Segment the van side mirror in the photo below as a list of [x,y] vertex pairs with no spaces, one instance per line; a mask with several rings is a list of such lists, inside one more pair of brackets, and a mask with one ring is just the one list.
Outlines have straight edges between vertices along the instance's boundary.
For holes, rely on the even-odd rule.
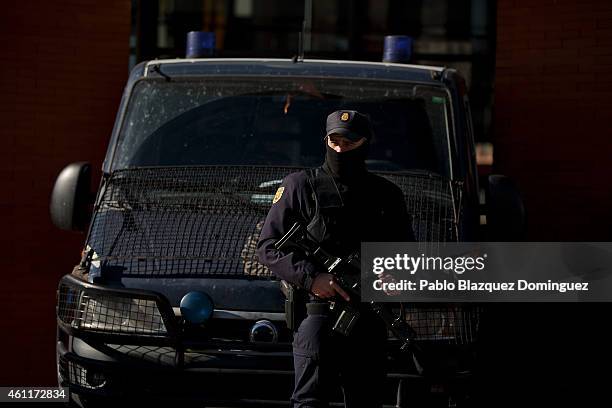
[[521,241],[525,238],[526,228],[526,212],[522,199],[518,190],[513,181],[508,177],[501,175],[488,175],[485,189],[485,196],[487,212],[487,237],[489,241],[510,242],[517,241]]
[[66,166],[61,172],[57,178],[52,193],[50,203],[50,213],[52,221],[58,228],[65,230],[83,231],[87,228],[91,215],[89,210],[89,206],[91,201],[91,164],[84,162],[77,162]]

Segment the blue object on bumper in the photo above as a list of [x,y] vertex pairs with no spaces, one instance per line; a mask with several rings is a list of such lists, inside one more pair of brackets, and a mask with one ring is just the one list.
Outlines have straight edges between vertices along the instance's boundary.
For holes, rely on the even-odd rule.
[[202,324],[209,320],[213,313],[214,305],[210,296],[204,292],[198,291],[192,291],[183,296],[180,302],[180,308],[182,316],[190,323],[198,325],[198,324]]

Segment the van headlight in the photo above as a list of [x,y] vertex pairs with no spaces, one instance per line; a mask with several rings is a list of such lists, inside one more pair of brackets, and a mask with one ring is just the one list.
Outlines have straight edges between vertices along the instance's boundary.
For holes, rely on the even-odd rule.
[[480,307],[476,305],[463,304],[459,305],[448,304],[446,305],[424,305],[407,307],[404,311],[405,315],[405,321],[416,331],[418,340],[424,340],[445,341],[454,344],[470,344],[474,342],[478,336],[481,311]]
[[150,299],[137,299],[125,297],[97,296],[93,297],[84,291],[81,298],[82,318],[77,324],[79,329],[94,331],[101,331],[125,334],[165,335],[167,331],[163,320],[155,301]]
[[170,305],[164,297],[155,292],[119,288],[117,289],[85,282],[71,275],[65,275],[60,281],[57,292],[57,298],[56,311],[59,324],[67,330],[94,332],[116,335],[134,335],[167,337],[175,334],[174,314]]

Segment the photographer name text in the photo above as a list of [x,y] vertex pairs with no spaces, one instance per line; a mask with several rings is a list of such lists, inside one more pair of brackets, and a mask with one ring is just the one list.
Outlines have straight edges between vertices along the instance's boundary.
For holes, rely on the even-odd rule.
[[403,279],[398,281],[394,280],[378,279],[373,282],[373,290],[378,291],[391,292],[404,291],[415,292],[413,291],[430,292],[487,292],[491,293],[498,292],[521,291],[535,291],[556,292],[563,293],[577,291],[589,291],[589,282],[553,282],[552,280],[534,282],[526,280],[519,280],[511,282],[477,282],[465,279],[459,279],[455,281],[421,279],[417,281]]

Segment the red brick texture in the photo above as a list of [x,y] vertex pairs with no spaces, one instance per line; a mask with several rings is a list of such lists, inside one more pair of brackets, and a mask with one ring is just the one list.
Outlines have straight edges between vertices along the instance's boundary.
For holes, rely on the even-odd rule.
[[60,231],[51,224],[49,213],[49,199],[55,178],[66,164],[76,161],[90,161],[95,173],[99,172],[128,70],[130,19],[130,0],[95,1],[91,0],[52,1],[28,0],[3,4],[0,16],[0,169],[0,223],[2,230],[0,237],[0,348],[3,353],[0,375],[0,385],[52,385],[56,382],[55,361],[55,291],[59,278],[77,264],[84,234]]
[[608,0],[498,0],[495,96],[495,171],[512,177],[521,189],[528,211],[529,240],[573,241],[608,241],[612,238],[612,119],[610,104],[612,92],[612,2]]

